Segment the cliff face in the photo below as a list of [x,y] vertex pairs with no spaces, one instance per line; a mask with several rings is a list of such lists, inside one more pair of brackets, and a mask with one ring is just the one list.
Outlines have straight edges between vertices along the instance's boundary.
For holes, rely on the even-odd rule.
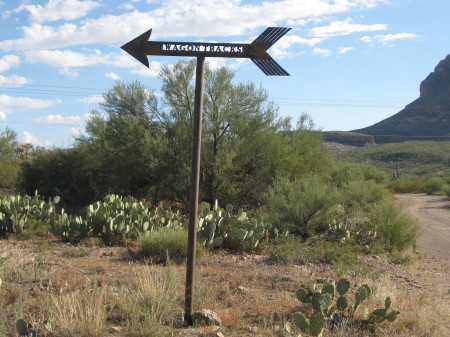
[[420,97],[416,100],[409,104],[402,110],[396,114],[386,119],[371,126],[353,131],[370,135],[422,136],[450,136],[450,54],[444,60],[440,61],[432,73],[430,73],[420,85]]

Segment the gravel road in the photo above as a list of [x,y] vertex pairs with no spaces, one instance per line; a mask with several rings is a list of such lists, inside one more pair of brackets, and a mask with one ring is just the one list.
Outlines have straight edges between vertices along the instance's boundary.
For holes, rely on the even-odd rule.
[[397,194],[396,197],[401,203],[403,209],[417,219],[421,227],[422,231],[419,241],[419,248],[427,254],[439,259],[445,264],[450,264],[450,202],[448,198],[443,196],[435,196],[423,194]]

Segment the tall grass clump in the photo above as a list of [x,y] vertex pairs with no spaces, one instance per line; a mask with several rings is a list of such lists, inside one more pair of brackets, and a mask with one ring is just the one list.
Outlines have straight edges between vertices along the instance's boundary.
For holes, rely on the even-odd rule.
[[143,266],[137,268],[133,274],[129,286],[123,289],[119,297],[118,312],[126,322],[127,336],[163,336],[164,325],[173,325],[178,315],[181,310],[179,300],[177,296],[179,292],[179,285],[177,280],[176,273],[172,266],[165,267],[151,266]]
[[[182,263],[186,261],[187,257],[188,233],[186,229],[180,227],[178,228],[163,228],[157,231],[149,233],[149,234],[141,239],[140,244],[140,255],[150,259],[157,263],[166,263],[170,261],[177,263]],[[201,245],[197,245],[196,255],[199,257],[204,253],[204,247]]]
[[56,323],[56,328],[59,335],[64,336],[97,337],[104,336],[106,325],[106,321],[108,314],[106,289],[102,288],[94,287],[94,289],[84,289],[75,291],[67,294],[53,295],[51,303],[51,310]]

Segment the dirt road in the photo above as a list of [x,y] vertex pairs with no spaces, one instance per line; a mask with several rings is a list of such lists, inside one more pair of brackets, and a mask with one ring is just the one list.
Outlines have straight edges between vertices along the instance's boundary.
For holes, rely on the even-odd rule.
[[438,259],[445,264],[450,264],[450,202],[448,198],[443,196],[434,196],[422,194],[399,194],[395,196],[401,203],[405,211],[412,215],[419,221],[422,231],[419,241],[419,249],[428,255]]

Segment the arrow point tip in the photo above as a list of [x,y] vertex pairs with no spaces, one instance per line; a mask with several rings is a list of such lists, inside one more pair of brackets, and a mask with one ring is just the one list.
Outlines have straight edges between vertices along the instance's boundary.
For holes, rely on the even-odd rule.
[[120,47],[123,49],[123,50],[132,56],[143,64],[148,68],[149,68],[149,63],[146,55],[141,51],[145,49],[145,44],[149,39],[151,35],[152,29],[151,29],[132,40]]

